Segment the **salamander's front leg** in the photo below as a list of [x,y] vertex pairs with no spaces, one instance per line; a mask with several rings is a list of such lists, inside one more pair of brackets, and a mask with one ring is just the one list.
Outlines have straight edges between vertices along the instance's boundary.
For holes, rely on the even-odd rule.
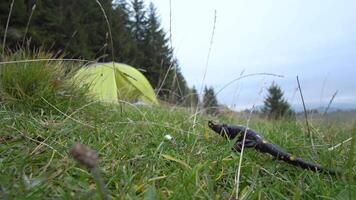
[[[244,148],[253,148],[257,145],[256,141],[248,139],[245,139],[245,143]],[[233,150],[238,151],[236,152],[241,152],[242,146],[243,146],[242,143],[243,145],[242,141],[240,142],[236,142],[234,146],[233,145]]]

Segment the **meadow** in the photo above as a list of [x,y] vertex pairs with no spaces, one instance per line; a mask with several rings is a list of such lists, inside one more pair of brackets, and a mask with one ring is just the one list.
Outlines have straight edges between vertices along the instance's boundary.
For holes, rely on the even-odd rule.
[[34,52],[29,55],[20,51],[7,55],[1,65],[0,94],[0,199],[100,199],[93,178],[86,168],[77,163],[67,152],[76,143],[81,143],[96,151],[99,156],[99,169],[109,192],[109,196],[114,199],[229,199],[236,196],[236,173],[239,166],[240,154],[230,151],[234,141],[227,141],[208,129],[206,121],[211,120],[223,123],[240,124],[245,125],[249,122],[249,127],[261,133],[267,140],[280,146],[289,152],[308,161],[318,163],[325,167],[342,171],[343,175],[333,176],[300,169],[277,160],[266,154],[262,154],[250,149],[246,149],[242,159],[239,195],[241,199],[356,199],[355,163],[355,140],[345,143],[331,150],[328,149],[356,135],[354,124],[349,122],[324,120],[310,121],[310,128],[314,142],[315,153],[311,145],[307,127],[302,119],[295,121],[285,120],[271,121],[252,116],[251,121],[236,114],[227,113],[215,116],[200,114],[195,118],[195,110],[172,105],[162,102],[160,106],[141,106],[123,102],[119,104],[105,104],[91,100],[85,88],[77,88],[72,78],[76,68],[83,64],[61,60],[48,60],[51,56],[41,52]]

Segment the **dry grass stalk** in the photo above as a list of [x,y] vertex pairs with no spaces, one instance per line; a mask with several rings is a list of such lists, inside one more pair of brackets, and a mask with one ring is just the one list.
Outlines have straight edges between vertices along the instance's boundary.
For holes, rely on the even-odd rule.
[[302,101],[304,112],[305,119],[307,127],[309,138],[310,136],[310,139],[314,156],[318,156],[317,155],[313,139],[313,136],[309,125],[307,112],[304,99],[301,88],[298,76],[296,77],[297,81],[299,90]]
[[4,35],[2,47],[3,47],[2,52],[3,55],[5,53],[5,49],[7,34],[9,23],[11,16],[12,11],[14,3],[14,0],[12,0],[12,3],[11,3],[9,12],[8,16],[5,30]]

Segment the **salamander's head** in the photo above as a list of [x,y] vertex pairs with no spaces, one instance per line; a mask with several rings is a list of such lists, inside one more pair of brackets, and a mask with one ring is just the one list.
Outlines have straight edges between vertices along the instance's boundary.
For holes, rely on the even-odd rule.
[[219,124],[212,122],[214,121],[210,121],[209,120],[208,125],[212,130],[220,135],[229,139],[233,139],[240,134],[244,132],[246,128],[242,126],[236,126],[223,124]]

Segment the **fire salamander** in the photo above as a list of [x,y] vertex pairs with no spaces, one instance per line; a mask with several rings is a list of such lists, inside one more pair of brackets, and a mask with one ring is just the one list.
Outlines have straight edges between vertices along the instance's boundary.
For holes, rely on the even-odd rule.
[[209,120],[208,125],[213,131],[226,138],[231,140],[238,136],[238,138],[233,148],[234,151],[241,152],[245,130],[246,132],[245,142],[244,144],[244,148],[253,148],[263,153],[267,153],[278,159],[286,162],[295,166],[301,167],[302,169],[306,169],[311,170],[316,172],[320,172],[332,175],[341,174],[337,171],[324,168],[316,164],[309,163],[288,153],[277,146],[268,142],[262,138],[259,134],[252,130],[248,129],[246,130],[246,127],[242,126],[235,125],[217,124]]

